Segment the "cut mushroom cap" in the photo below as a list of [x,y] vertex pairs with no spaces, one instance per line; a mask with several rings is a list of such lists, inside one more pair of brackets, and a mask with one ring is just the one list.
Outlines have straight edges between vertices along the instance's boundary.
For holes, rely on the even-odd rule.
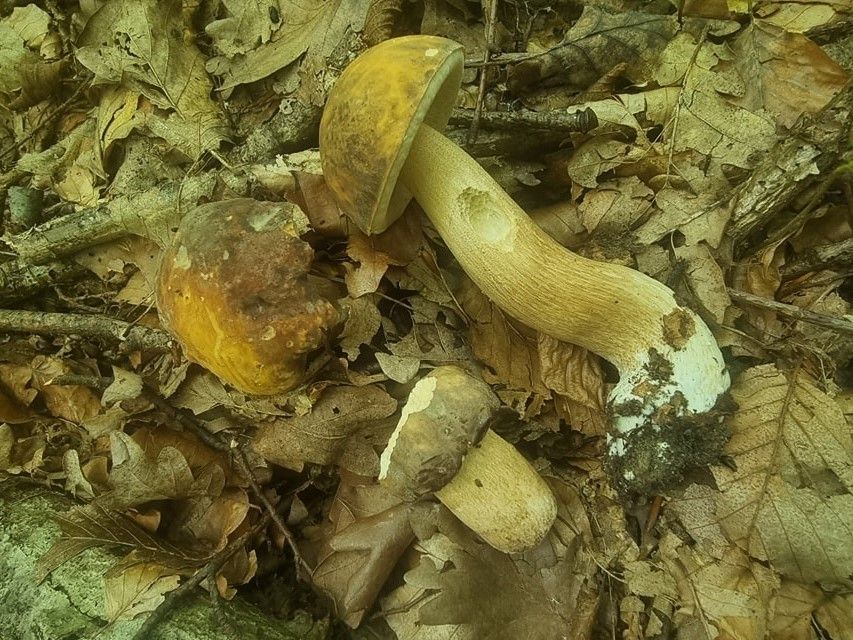
[[312,248],[298,236],[307,229],[307,220],[296,205],[236,199],[203,205],[187,213],[161,261],[156,291],[158,311],[165,325],[177,338],[189,359],[198,363],[243,392],[261,395],[280,394],[297,386],[304,380],[307,353],[322,345],[326,333],[339,319],[335,306],[318,295],[308,274],[313,256]]
[[492,546],[504,552],[520,552],[539,544],[553,524],[557,511],[556,502],[550,489],[536,471],[516,449],[488,428],[489,420],[501,404],[486,383],[455,366],[443,366],[435,369],[415,385],[380,461],[380,481],[403,498],[413,500],[432,493],[457,517]]
[[562,247],[536,226],[480,165],[438,132],[446,123],[459,86],[463,63],[461,44],[432,36],[410,36],[385,42],[365,52],[346,69],[331,92],[321,121],[320,146],[325,177],[344,211],[367,233],[383,231],[400,213],[412,195],[417,200],[464,270],[488,297],[514,317],[549,336],[584,346],[615,364],[621,378],[608,399],[612,418],[609,464],[619,489],[651,493],[672,485],[693,462],[711,462],[724,440],[717,415],[710,413],[730,385],[722,355],[708,327],[694,312],[678,304],[671,290],[646,275],[623,266],[587,260]]

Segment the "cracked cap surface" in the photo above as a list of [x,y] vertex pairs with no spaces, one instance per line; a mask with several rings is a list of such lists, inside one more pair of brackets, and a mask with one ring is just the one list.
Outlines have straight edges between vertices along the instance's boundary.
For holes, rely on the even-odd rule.
[[380,233],[400,216],[412,195],[397,179],[417,130],[423,122],[439,131],[443,130],[450,116],[460,84],[464,63],[462,45],[452,40],[435,36],[417,35],[391,39],[371,48],[354,60],[343,72],[329,95],[320,126],[320,151],[325,178],[342,209],[366,233]]

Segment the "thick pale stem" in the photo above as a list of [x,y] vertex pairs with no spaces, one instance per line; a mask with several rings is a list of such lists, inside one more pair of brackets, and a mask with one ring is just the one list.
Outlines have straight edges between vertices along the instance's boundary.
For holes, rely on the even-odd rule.
[[489,429],[481,441],[469,451],[456,476],[443,488],[434,493],[453,514],[495,548],[508,553],[525,551],[537,545],[549,530],[556,516],[557,509],[554,497],[544,480],[515,448]]
[[648,418],[669,404],[676,415],[709,411],[729,384],[722,356],[710,330],[695,313],[678,305],[671,290],[646,275],[623,266],[589,260],[572,253],[554,241],[527,216],[479,164],[441,134],[423,124],[413,144],[401,176],[465,271],[490,299],[516,319],[553,337],[586,347],[612,362],[620,370],[620,381],[610,398],[617,432],[626,433],[648,422]]

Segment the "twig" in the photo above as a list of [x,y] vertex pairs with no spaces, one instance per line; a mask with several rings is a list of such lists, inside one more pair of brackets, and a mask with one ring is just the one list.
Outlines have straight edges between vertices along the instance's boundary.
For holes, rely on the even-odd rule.
[[248,531],[232,541],[205,565],[173,591],[169,592],[162,603],[153,611],[133,636],[134,640],[146,640],[151,637],[152,631],[167,618],[169,614],[183,598],[188,595],[206,579],[210,579],[212,584],[216,574],[234,554],[245,548],[249,540],[263,530],[268,524],[270,518],[268,514],[264,514],[256,524]]
[[295,537],[278,512],[263,492],[250,468],[243,449],[239,447],[233,450],[233,457],[243,475],[247,478],[253,491],[258,499],[264,506],[273,521],[284,537],[293,555],[297,572],[297,579],[307,579],[310,574],[310,567],[301,554],[296,543]]
[[212,171],[161,184],[156,188],[136,195],[118,197],[106,205],[82,210],[50,220],[25,232],[3,239],[15,251],[20,264],[8,263],[0,266],[0,280],[10,277],[10,272],[19,269],[21,264],[40,264],[79,252],[92,246],[132,234],[139,235],[163,242],[168,225],[182,212],[193,206],[203,197],[209,196],[218,178]]
[[167,352],[172,350],[173,342],[169,334],[161,330],[146,327],[102,316],[61,313],[53,313],[12,310],[0,310],[0,331],[70,336],[77,335],[119,344],[124,351],[147,350],[158,352]]
[[104,391],[115,379],[111,377],[103,377],[95,375],[75,374],[63,374],[49,380],[48,384],[51,386],[85,386],[100,391]]
[[824,327],[843,333],[853,334],[853,322],[843,318],[839,318],[802,309],[796,306],[771,300],[751,294],[727,288],[730,297],[735,301],[772,310],[797,320]]
[[79,278],[86,272],[85,268],[73,262],[54,261],[41,265],[29,265],[16,260],[0,265],[0,303],[6,304],[24,299],[49,286],[70,282]]
[[467,144],[472,144],[476,141],[486,92],[488,69],[485,65],[489,61],[495,36],[495,25],[497,17],[497,9],[499,0],[490,0],[491,4],[489,14],[486,19],[485,51],[483,61],[484,66],[481,68],[479,82],[477,98],[472,120],[467,138]]
[[853,265],[853,237],[839,242],[816,247],[808,251],[800,258],[784,265],[781,270],[784,277],[794,277],[812,271],[837,267],[845,267]]
[[[481,114],[479,119],[480,123],[491,129],[522,130],[544,130],[567,133],[576,132],[586,133],[599,125],[595,112],[590,107],[580,111],[569,113],[557,111],[537,112],[526,110],[507,112],[486,112]],[[475,112],[467,109],[455,108],[452,113],[449,123],[457,125],[471,125],[477,116]]]

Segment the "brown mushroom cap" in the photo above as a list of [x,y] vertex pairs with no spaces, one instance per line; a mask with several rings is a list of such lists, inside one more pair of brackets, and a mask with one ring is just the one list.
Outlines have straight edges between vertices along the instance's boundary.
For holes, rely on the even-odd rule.
[[308,277],[314,250],[298,236],[307,229],[307,220],[297,206],[287,203],[261,202],[249,199],[236,199],[199,206],[185,216],[172,243],[162,257],[156,292],[158,310],[164,323],[180,342],[188,358],[200,364],[245,393],[267,395],[289,391],[304,380],[307,353],[322,345],[325,332],[338,321],[338,313],[332,304],[317,294]]
[[464,59],[461,45],[451,40],[435,36],[417,35],[392,39],[373,47],[353,61],[340,76],[329,96],[320,125],[320,145],[324,175],[340,206],[366,234],[382,232],[401,215],[412,196],[397,179],[419,127],[424,122],[438,131],[443,130],[450,116],[461,81]]
[[488,428],[489,419],[500,406],[500,402],[485,382],[452,365],[446,365],[435,369],[417,384],[417,393],[413,391],[403,411],[398,427],[383,454],[380,478],[400,495],[408,499],[414,499],[439,490],[452,481],[457,474],[470,448],[479,442]]

